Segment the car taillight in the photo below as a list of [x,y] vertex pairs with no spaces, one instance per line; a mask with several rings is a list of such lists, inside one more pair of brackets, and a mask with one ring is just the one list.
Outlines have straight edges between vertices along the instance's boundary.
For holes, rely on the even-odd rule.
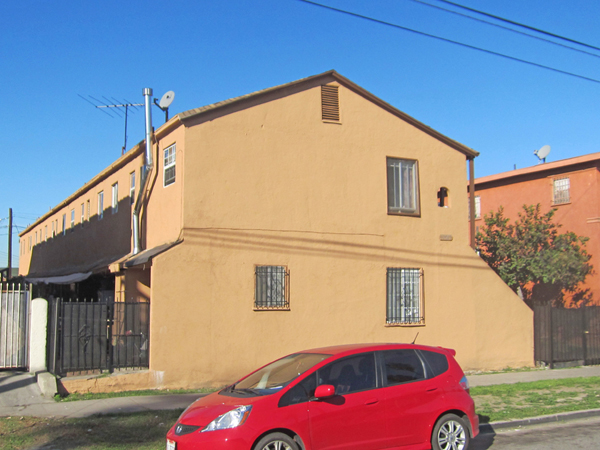
[[465,376],[463,376],[460,381],[459,383],[462,388],[468,393],[470,393],[469,383],[467,377]]

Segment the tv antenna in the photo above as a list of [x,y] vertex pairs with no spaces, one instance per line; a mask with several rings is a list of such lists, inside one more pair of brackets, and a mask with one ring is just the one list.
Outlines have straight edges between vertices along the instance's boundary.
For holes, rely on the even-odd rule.
[[546,158],[550,152],[551,148],[549,145],[545,145],[538,150],[534,150],[534,155],[536,155],[542,164],[546,162]]
[[[131,107],[133,112],[135,112],[141,107],[145,107],[145,103],[133,103],[125,99],[125,101],[120,101],[114,98],[109,99],[104,96],[101,97],[109,103],[106,103],[88,94],[89,99],[78,94],[81,98],[91,104],[95,107],[102,110],[106,114],[114,118],[116,113],[117,116],[124,117],[124,144],[122,148],[122,156],[127,150],[127,136],[128,116]],[[174,98],[175,94],[172,90],[164,94],[159,103],[155,97],[154,101],[155,105],[165,112],[165,122],[168,121],[168,109]],[[124,112],[119,108],[125,108]]]

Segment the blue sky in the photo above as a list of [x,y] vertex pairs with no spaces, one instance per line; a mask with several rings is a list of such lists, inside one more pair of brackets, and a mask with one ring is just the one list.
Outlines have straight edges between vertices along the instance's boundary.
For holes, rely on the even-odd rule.
[[[19,231],[64,199],[120,156],[124,135],[124,118],[111,118],[80,98],[81,94],[143,103],[142,88],[151,87],[158,98],[169,89],[176,92],[170,115],[179,112],[334,69],[402,111],[481,153],[475,164],[477,177],[538,164],[533,151],[547,144],[552,146],[548,162],[600,151],[600,84],[582,80],[327,10],[295,0],[99,1],[63,1],[22,0],[0,2],[0,90],[2,94],[0,146],[4,154],[0,176],[0,239],[0,267],[7,265],[7,209],[12,208]],[[600,79],[600,59],[547,44],[440,11],[409,0],[322,0],[321,3],[591,78]],[[585,0],[461,0],[461,4],[600,47],[600,2]],[[144,119],[142,111],[129,116],[128,148],[143,139]],[[13,265],[18,265],[18,237],[13,239]],[[163,124],[163,114],[154,107],[154,126]],[[436,0],[423,0],[438,6],[459,11]]]

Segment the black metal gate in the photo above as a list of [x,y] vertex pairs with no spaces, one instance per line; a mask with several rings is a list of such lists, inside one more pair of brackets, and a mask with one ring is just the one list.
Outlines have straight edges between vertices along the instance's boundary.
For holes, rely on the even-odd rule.
[[583,365],[591,365],[600,364],[600,306],[592,306],[573,309],[557,308],[548,305],[534,306],[534,335],[535,357],[536,362],[542,362],[551,367],[560,366]]
[[60,299],[51,299],[49,306],[48,367],[50,372],[62,376],[92,371],[107,371],[111,372],[115,369],[136,368],[149,368],[149,302],[115,302],[111,300],[96,302],[64,301]]

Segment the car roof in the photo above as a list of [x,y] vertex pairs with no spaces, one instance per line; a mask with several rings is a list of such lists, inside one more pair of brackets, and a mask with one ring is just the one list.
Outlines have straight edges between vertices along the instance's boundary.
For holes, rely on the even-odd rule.
[[296,353],[307,353],[328,354],[336,356],[340,356],[369,351],[376,351],[398,349],[416,349],[434,351],[447,353],[453,356],[457,353],[453,349],[415,344],[403,343],[364,343],[362,344],[350,344],[333,346],[311,349],[298,352]]

